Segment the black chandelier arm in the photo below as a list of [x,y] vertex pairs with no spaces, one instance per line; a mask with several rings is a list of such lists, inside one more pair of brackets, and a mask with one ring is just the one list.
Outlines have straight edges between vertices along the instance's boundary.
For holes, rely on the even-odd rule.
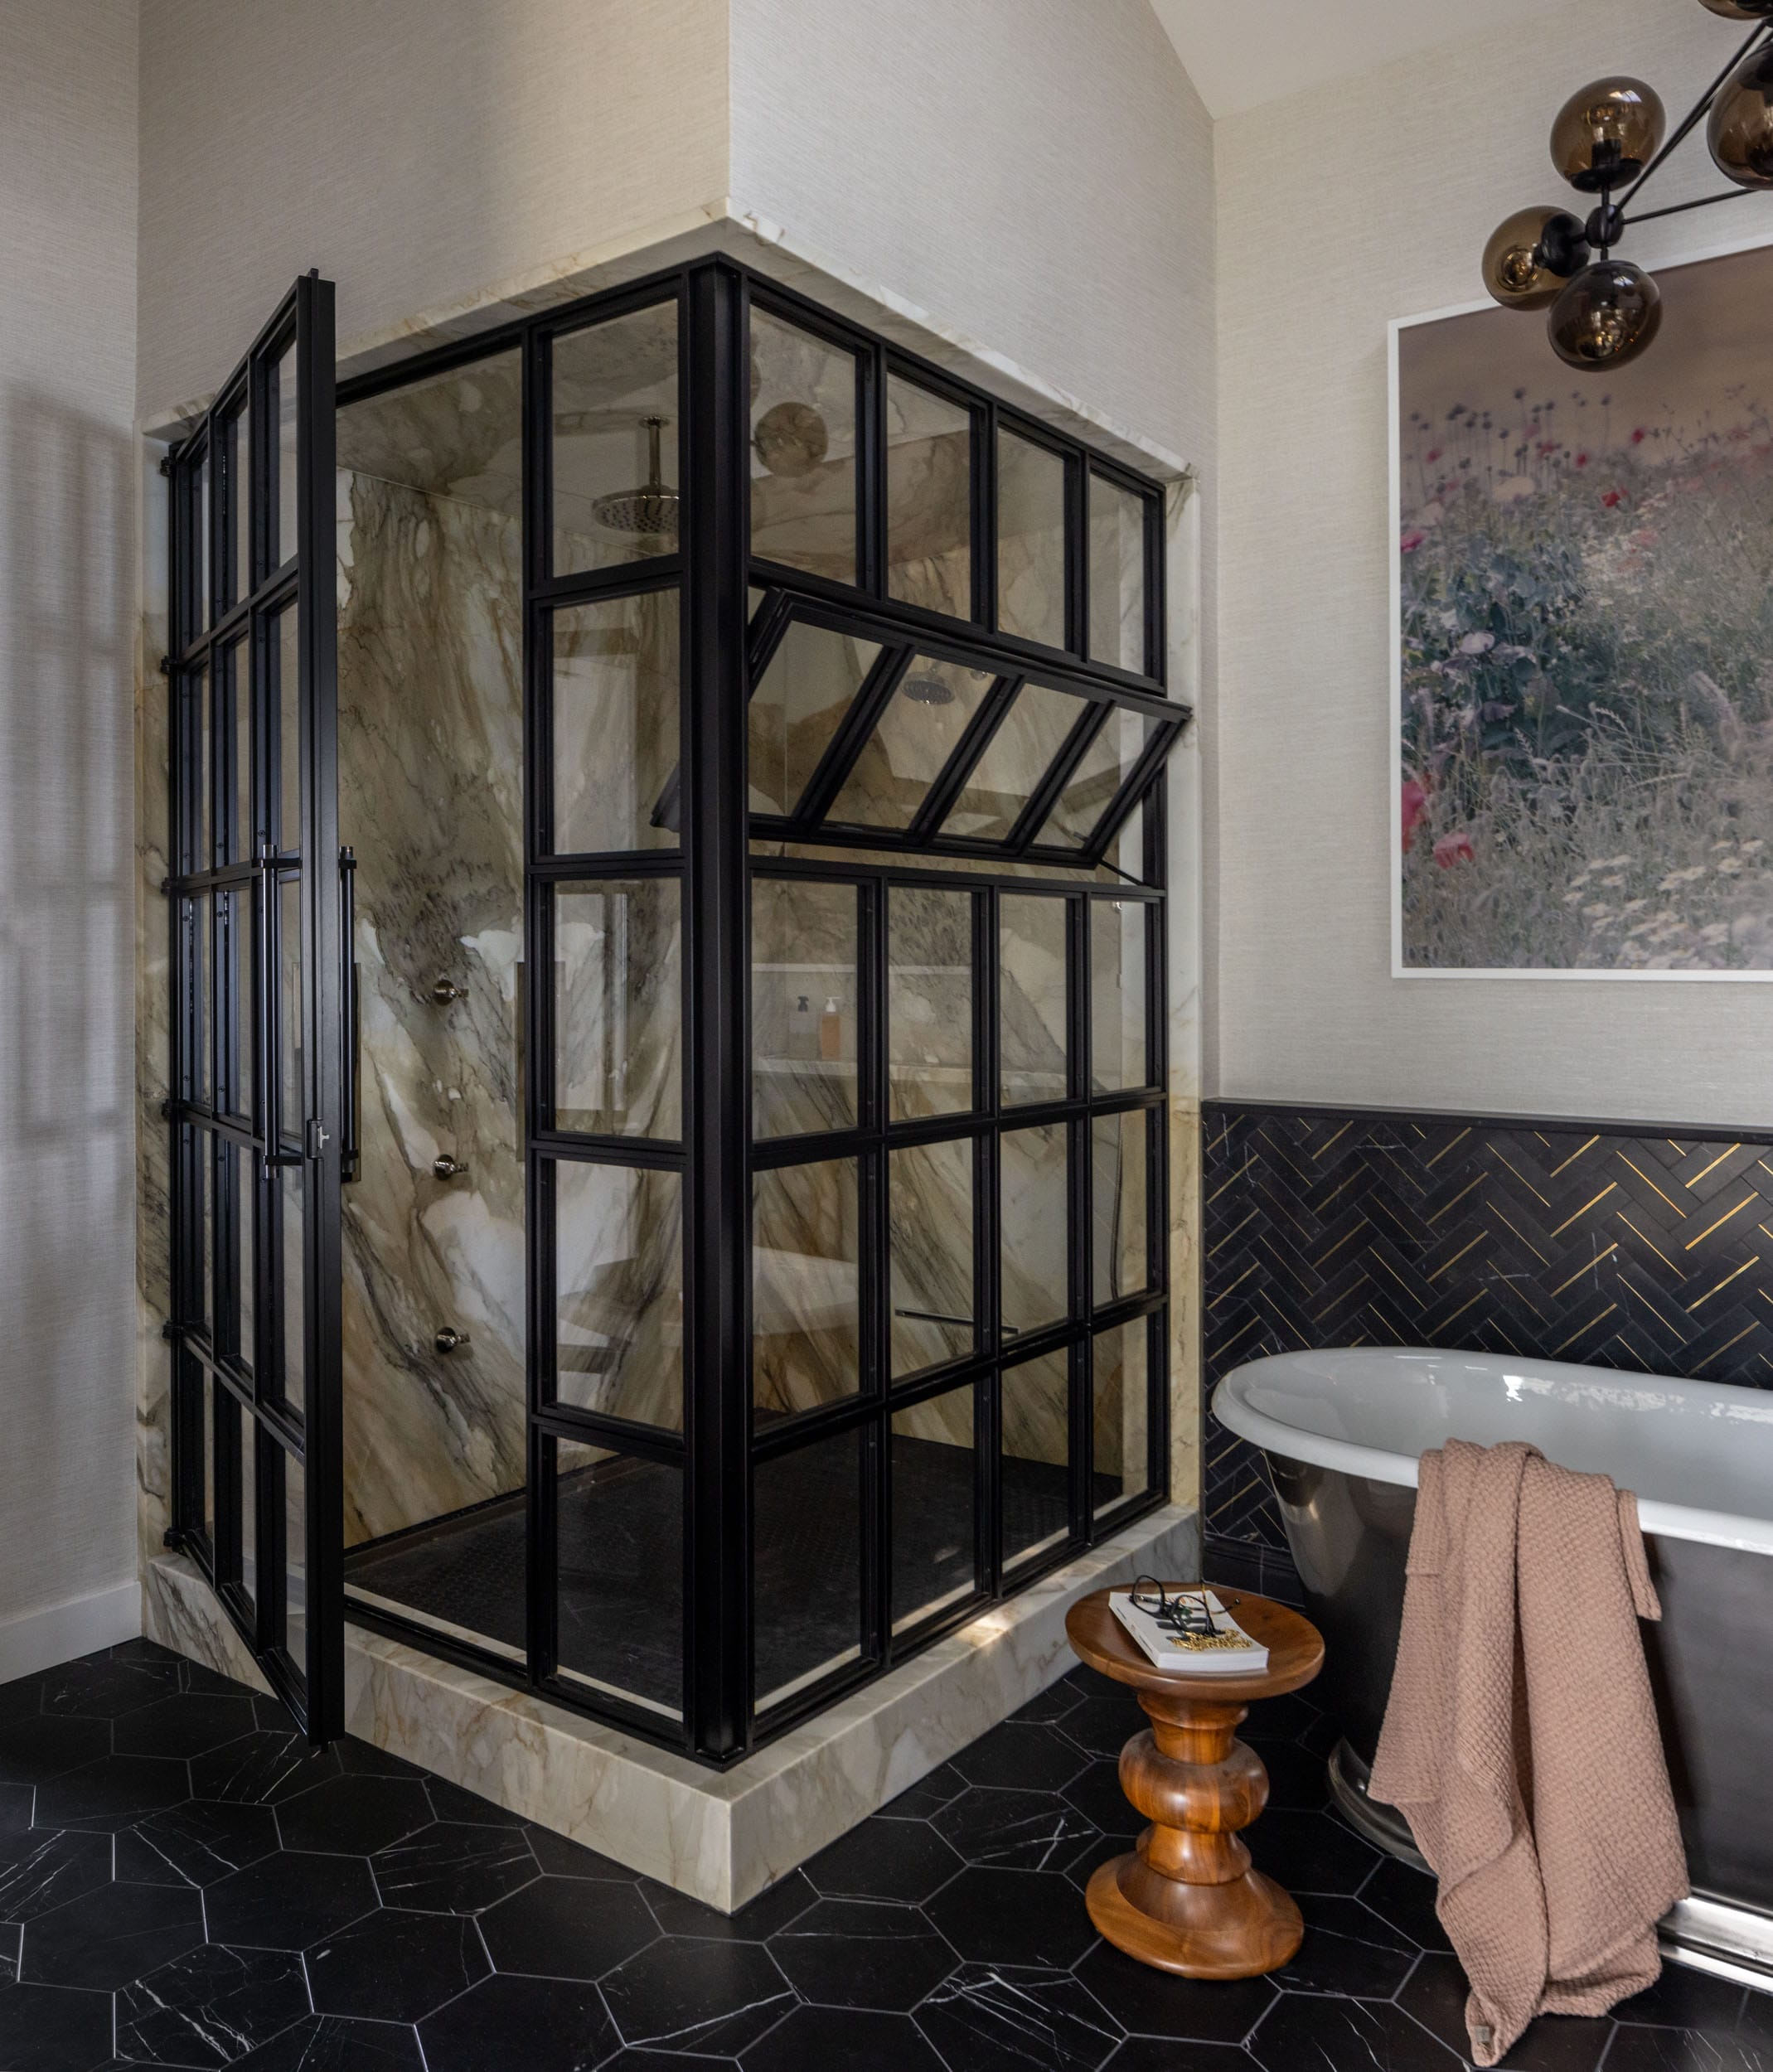
[[1620,216],[1617,227],[1621,230],[1641,224],[1734,199],[1742,198],[1765,190],[1733,186],[1722,191],[1663,208]]
[[[1773,44],[1773,25],[1758,22],[1742,46],[1731,58],[1707,90],[1629,189],[1629,197],[1635,199],[1665,162],[1708,113],[1720,90],[1737,68],[1763,41]],[[1637,221],[1653,220],[1649,213],[1626,219]],[[1674,211],[1657,211],[1658,215]]]

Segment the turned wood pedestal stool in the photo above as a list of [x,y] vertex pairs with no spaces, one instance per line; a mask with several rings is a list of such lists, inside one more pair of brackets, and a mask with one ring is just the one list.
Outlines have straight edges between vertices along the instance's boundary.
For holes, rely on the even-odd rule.
[[[1096,1671],[1134,1689],[1152,1725],[1128,1740],[1119,1759],[1120,1781],[1131,1803],[1150,1821],[1134,1851],[1102,1865],[1089,1880],[1086,1903],[1097,1930],[1123,1952],[1147,1964],[1192,1978],[1228,1979],[1259,1975],[1286,1963],[1302,1942],[1303,1925],[1297,1905],[1280,1886],[1255,1869],[1239,1832],[1256,1819],[1267,1802],[1269,1780],[1260,1758],[1233,1735],[1252,1702],[1296,1690],[1316,1676],[1323,1661],[1323,1639],[1307,1619],[1276,1602],[1247,1593],[1218,1593],[1238,1624],[1268,1648],[1267,1667],[1258,1675],[1178,1672],[1154,1666],[1115,1619],[1106,1589],[1081,1600],[1067,1615],[1068,1636],[1076,1653]],[[1165,1585],[1168,1592],[1199,1585]]]

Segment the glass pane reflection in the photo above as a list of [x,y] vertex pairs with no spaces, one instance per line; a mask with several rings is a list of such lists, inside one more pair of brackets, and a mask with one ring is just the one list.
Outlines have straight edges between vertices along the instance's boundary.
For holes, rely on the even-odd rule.
[[1146,499],[1092,472],[1088,485],[1090,658],[1141,675],[1146,671]]
[[682,1003],[679,881],[674,876],[558,887],[555,909],[555,1123],[563,1130],[675,1139],[681,1135],[682,1109],[681,1046]]
[[1111,708],[1107,719],[1071,773],[1036,838],[1039,843],[1073,849],[1085,848],[1144,750],[1152,724],[1141,715],[1121,708]]
[[753,1681],[760,1711],[860,1656],[861,1432],[851,1430],[755,1464],[753,1482]]
[[1065,1318],[1069,1310],[1068,1126],[1063,1122],[1005,1132],[1000,1140],[1000,1210],[1001,1229],[1000,1297],[1002,1328],[1006,1341]]
[[760,1417],[789,1413],[852,1395],[860,1386],[860,1247],[858,1167],[854,1159],[826,1161],[762,1171],[753,1184],[753,1397]]
[[971,1138],[894,1150],[889,1154],[889,1211],[890,1251],[891,1369],[894,1378],[970,1354],[973,1348],[974,1147]]
[[910,827],[996,680],[992,672],[915,656],[858,757],[827,816],[836,822],[900,830]]
[[758,309],[751,316],[751,550],[753,554],[848,584],[857,582],[856,362],[855,354]]
[[672,1429],[682,1429],[682,1181],[676,1172],[563,1161],[555,1164],[557,1398],[562,1402]]
[[1003,1563],[1006,1566],[1054,1550],[1068,1538],[1070,1528],[1069,1352],[1062,1348],[1004,1370],[1000,1382],[1002,1435],[1000,1468]]
[[1150,1485],[1149,1322],[1143,1317],[1097,1335],[1093,1339],[1093,1509],[1097,1515],[1117,1503],[1145,1492]]
[[1093,1300],[1099,1306],[1145,1291],[1151,1280],[1147,1218],[1149,1121],[1146,1110],[1138,1110],[1118,1115],[1098,1116],[1092,1121]]
[[1000,1099],[1007,1105],[1060,1099],[1067,1094],[1069,1000],[1067,932],[1069,903],[1061,898],[1005,894],[1000,902],[999,984]]
[[1029,682],[1020,689],[1005,719],[994,733],[943,825],[943,833],[995,841],[1007,840],[1034,794],[1058,756],[1086,706],[1083,699]]
[[889,375],[886,385],[887,560],[889,596],[960,618],[971,618],[971,419],[970,411],[895,375]]
[[890,1420],[892,1552],[891,1622],[897,1634],[972,1595],[976,1585],[975,1503],[975,1389],[968,1386],[894,1411]]
[[553,570],[560,574],[676,553],[679,545],[679,475],[676,304],[671,302],[618,317],[555,338],[552,346]]
[[1000,427],[997,437],[998,545],[998,619],[1000,630],[1054,648],[1065,646],[1065,496],[1067,462],[1062,456]]
[[879,644],[797,620],[787,627],[750,700],[748,717],[749,798],[752,812],[787,816],[793,811],[860,688],[881,655]]
[[968,1111],[972,1107],[972,965],[973,900],[971,893],[896,885],[889,890],[887,1058],[889,1118],[894,1121]]
[[673,1719],[681,1717],[682,1701],[683,1598],[683,1472],[675,1464],[630,1458],[603,1448],[560,1440],[554,1443],[558,1527],[559,1666],[563,1681],[619,1697]]
[[1146,1025],[1147,906],[1140,900],[1094,899],[1091,903],[1091,947],[1092,1087],[1097,1092],[1136,1089],[1148,1084]]
[[680,843],[680,598],[674,588],[559,610],[552,618],[555,796],[552,846],[557,854],[676,848]]
[[850,1126],[857,1121],[857,980],[858,893],[855,885],[757,878],[752,889],[753,1130],[758,1138]]

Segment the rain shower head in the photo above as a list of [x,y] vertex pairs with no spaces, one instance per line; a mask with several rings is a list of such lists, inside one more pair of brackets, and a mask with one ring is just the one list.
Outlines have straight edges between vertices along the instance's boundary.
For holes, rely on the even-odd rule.
[[908,700],[928,706],[946,706],[955,702],[955,693],[952,686],[942,678],[931,674],[922,674],[908,677],[903,684],[903,693]]
[[679,530],[680,494],[662,481],[661,432],[666,419],[654,414],[642,420],[647,432],[647,480],[634,490],[605,494],[595,499],[592,507],[597,522],[608,530],[637,537],[676,540]]

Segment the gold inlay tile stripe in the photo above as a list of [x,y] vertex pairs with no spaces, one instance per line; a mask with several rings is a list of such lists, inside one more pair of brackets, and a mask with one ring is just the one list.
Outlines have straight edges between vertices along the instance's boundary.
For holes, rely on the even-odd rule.
[[1612,1182],[1548,1234],[1554,1239],[1585,1216],[1617,1187],[1617,1182]]
[[1555,1298],[1587,1274],[1596,1269],[1601,1262],[1618,1250],[1616,1241],[1586,1263],[1551,1292],[1552,1299]]
[[1684,1184],[1689,1190],[1706,1177],[1712,1170],[1741,1148],[1739,1142],[1730,1145],[1691,1179],[1687,1180]]
[[1749,1259],[1687,1306],[1688,1314],[1691,1314],[1713,1295],[1759,1262],[1759,1256],[1756,1255]]
[[1686,1244],[1685,1249],[1693,1249],[1714,1232],[1760,1198],[1756,1194],[1751,1193]]
[[1582,1155],[1588,1150],[1599,1141],[1599,1135],[1591,1135],[1590,1139],[1557,1165],[1553,1169],[1549,1177],[1555,1178]]
[[1628,1156],[1622,1151],[1617,1155],[1676,1214],[1684,1218],[1687,1213],[1662,1189]]

